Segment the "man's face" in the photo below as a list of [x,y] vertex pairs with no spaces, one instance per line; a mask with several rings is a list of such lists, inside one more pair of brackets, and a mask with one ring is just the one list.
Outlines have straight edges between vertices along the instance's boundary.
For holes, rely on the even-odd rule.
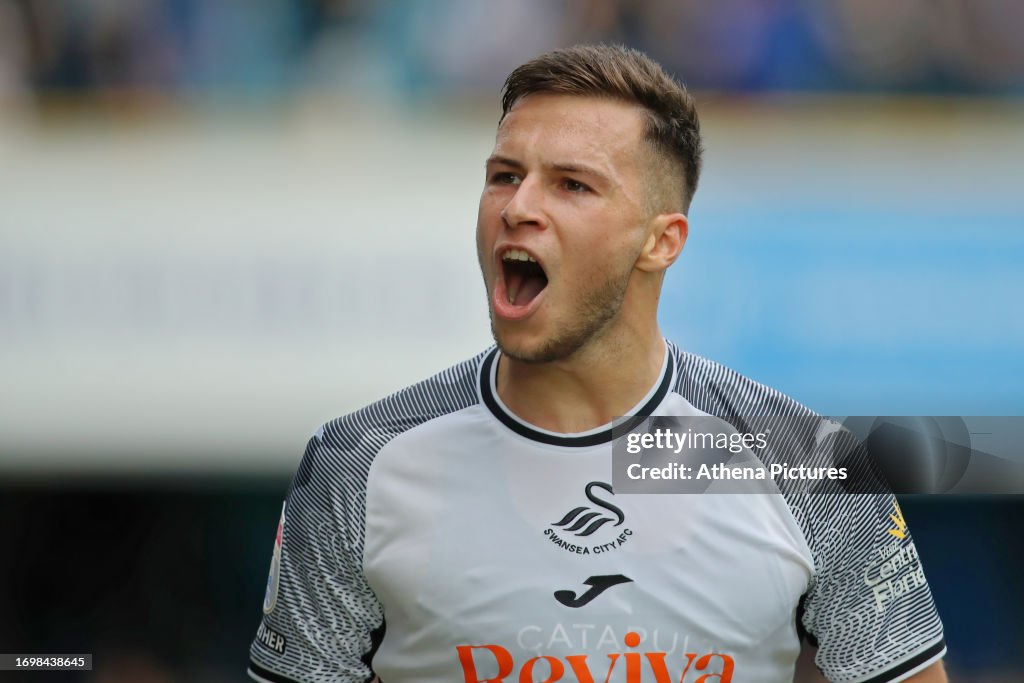
[[499,125],[494,150],[487,163],[485,185],[480,200],[477,231],[478,255],[488,296],[492,328],[496,342],[505,354],[527,362],[548,362],[566,358],[607,332],[619,317],[634,274],[634,265],[646,238],[649,213],[644,179],[651,152],[643,140],[644,116],[639,106],[605,98],[536,94],[521,99]]

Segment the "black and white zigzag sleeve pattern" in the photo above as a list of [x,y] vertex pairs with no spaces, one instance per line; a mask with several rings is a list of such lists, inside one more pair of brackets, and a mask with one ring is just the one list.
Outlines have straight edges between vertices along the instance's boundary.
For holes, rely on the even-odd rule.
[[362,567],[364,542],[366,486],[371,464],[382,447],[403,432],[435,418],[464,408],[478,401],[475,385],[480,355],[322,427],[309,442],[285,504],[278,584],[272,610],[266,613],[250,651],[250,675],[254,680],[297,683],[360,682],[372,679],[371,656],[383,637],[385,626],[382,608],[365,579]]
[[[814,562],[814,576],[800,608],[802,625],[812,643],[818,646],[816,664],[830,680],[839,683],[870,683],[900,680],[945,654],[943,629],[914,546],[894,497],[887,493],[848,493],[833,482],[813,493],[796,490],[797,484],[779,483],[780,489],[804,534]],[[757,433],[759,418],[780,417],[814,418],[813,412],[774,389],[761,385],[723,366],[673,347],[679,369],[676,390],[698,409],[729,421],[740,431]],[[844,463],[855,469],[871,467],[861,447],[846,432],[821,428],[827,422],[800,418],[784,436],[773,437],[774,448],[758,453],[766,465],[799,455],[808,466],[833,465],[836,451],[850,454]]]

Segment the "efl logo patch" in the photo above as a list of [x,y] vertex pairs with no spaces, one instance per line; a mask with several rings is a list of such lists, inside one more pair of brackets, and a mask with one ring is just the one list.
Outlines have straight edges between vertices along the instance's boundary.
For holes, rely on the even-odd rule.
[[282,548],[283,529],[285,521],[285,504],[282,505],[282,510],[274,546],[273,553],[263,605],[263,610],[265,614],[269,614],[274,608],[276,604],[280,579],[280,563]]

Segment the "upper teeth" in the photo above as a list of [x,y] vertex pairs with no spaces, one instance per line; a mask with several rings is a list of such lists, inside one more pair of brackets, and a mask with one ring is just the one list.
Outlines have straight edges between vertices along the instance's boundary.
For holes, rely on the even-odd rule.
[[536,262],[536,259],[523,250],[513,249],[508,249],[502,256],[503,260],[508,261],[523,261]]

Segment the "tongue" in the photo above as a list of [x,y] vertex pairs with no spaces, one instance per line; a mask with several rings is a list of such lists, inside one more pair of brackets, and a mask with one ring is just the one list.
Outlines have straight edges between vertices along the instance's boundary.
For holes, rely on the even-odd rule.
[[509,273],[506,273],[506,287],[508,302],[515,305],[516,303],[519,291],[523,284],[524,276],[518,272],[513,272]]
[[524,278],[517,278],[516,286],[516,290],[510,289],[510,292],[518,292],[512,295],[512,304],[520,306],[526,306],[543,290],[547,283],[543,277],[539,276],[529,276]]

